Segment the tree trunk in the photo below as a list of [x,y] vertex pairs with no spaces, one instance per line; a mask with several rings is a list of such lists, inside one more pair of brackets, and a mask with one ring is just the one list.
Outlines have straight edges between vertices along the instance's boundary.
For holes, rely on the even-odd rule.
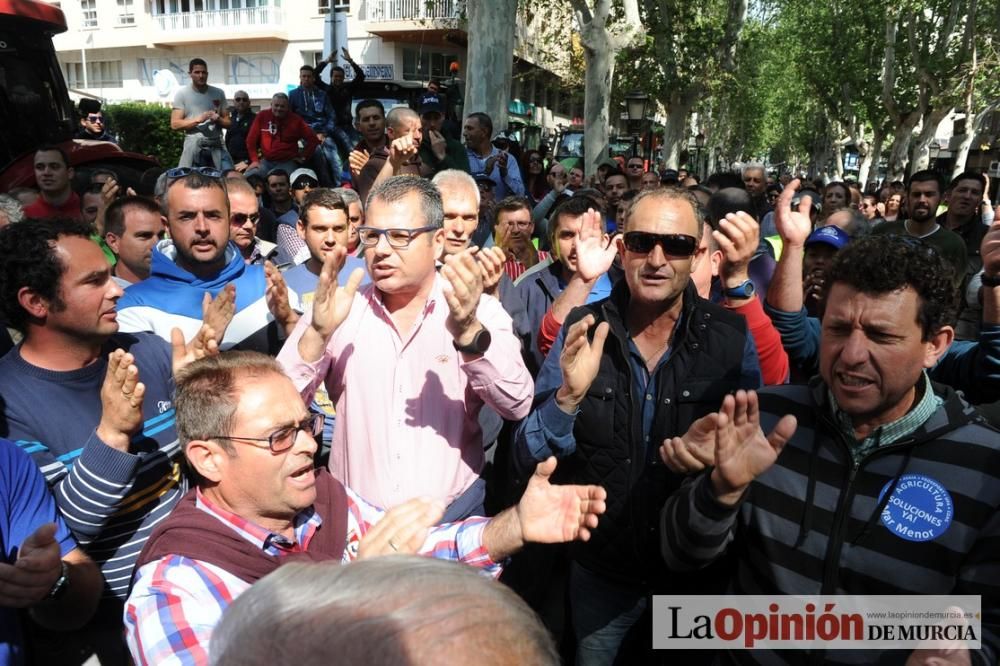
[[859,167],[859,175],[858,182],[864,187],[870,182],[874,182],[878,180],[878,165],[880,161],[884,137],[884,132],[881,127],[876,126],[873,131],[873,139],[865,156]]
[[486,112],[491,118],[496,132],[507,128],[515,34],[517,0],[472,0],[467,3],[469,40],[466,73],[466,88],[464,102],[464,111],[466,115],[473,112]]
[[835,138],[832,142],[833,161],[835,180],[843,182],[844,178],[843,153],[843,147],[841,141]]
[[920,117],[920,113],[915,111],[908,114],[903,118],[903,122],[893,129],[893,141],[890,148],[886,179],[891,182],[905,180],[907,166],[909,159],[908,155],[913,131]]
[[929,145],[935,140],[937,129],[943,119],[951,112],[951,107],[930,109],[923,117],[923,125],[913,148],[910,173],[929,168],[930,159]]
[[607,157],[610,123],[609,106],[611,95],[611,84],[614,68],[614,54],[611,48],[610,37],[606,29],[591,30],[588,39],[584,41],[584,50],[586,66],[584,114],[585,131],[584,138],[584,147],[585,173],[587,177],[596,174],[599,163]]
[[[680,165],[680,154],[684,148],[687,137],[688,120],[690,116],[691,108],[690,101],[675,91],[670,96],[669,100],[666,104],[668,111],[664,132],[663,145],[663,160],[667,169],[678,169]],[[699,171],[699,165],[694,164],[694,159],[702,157],[696,153],[688,158],[693,170],[700,175]]]

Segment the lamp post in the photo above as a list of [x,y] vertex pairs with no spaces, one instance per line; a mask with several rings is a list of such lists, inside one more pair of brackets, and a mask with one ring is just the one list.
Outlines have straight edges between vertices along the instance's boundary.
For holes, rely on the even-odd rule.
[[705,136],[700,130],[695,137],[696,158],[695,156],[695,172],[700,182],[703,178],[702,157],[702,153],[705,143]]
[[642,122],[645,120],[646,112],[649,99],[648,95],[640,91],[632,91],[625,95],[626,111],[629,125],[632,132],[632,157],[638,156],[638,139]]

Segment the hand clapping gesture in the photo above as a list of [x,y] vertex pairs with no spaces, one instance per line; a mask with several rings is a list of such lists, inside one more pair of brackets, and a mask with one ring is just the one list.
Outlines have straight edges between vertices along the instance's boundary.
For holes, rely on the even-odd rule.
[[589,209],[583,216],[580,234],[576,241],[577,273],[584,280],[588,282],[595,280],[608,271],[612,264],[617,253],[617,244],[613,242],[603,230],[601,213],[593,209]]
[[146,388],[139,380],[139,374],[133,355],[118,348],[109,355],[107,370],[101,390],[102,415],[96,434],[105,444],[122,452],[129,452],[131,438],[142,427],[142,405]]
[[800,183],[799,179],[795,179],[786,186],[779,197],[775,211],[775,222],[777,230],[784,244],[799,247],[804,246],[806,239],[813,229],[810,213],[812,201],[810,196],[803,196],[796,211],[792,209],[792,200]]

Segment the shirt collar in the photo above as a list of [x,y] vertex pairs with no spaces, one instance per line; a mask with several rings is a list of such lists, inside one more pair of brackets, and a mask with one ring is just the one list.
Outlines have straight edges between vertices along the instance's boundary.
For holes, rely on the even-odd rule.
[[890,423],[881,425],[860,442],[855,439],[852,419],[840,409],[832,392],[827,387],[827,395],[831,412],[840,429],[855,445],[852,454],[858,460],[877,448],[887,446],[913,433],[928,420],[943,402],[935,393],[925,370],[918,384],[918,390],[923,393],[917,404],[901,417]]
[[[213,503],[198,488],[196,492],[196,508],[205,512],[214,517],[252,544],[271,555],[278,555],[280,550],[287,550],[296,545],[285,537],[256,524]],[[313,534],[322,523],[322,519],[311,505],[297,514],[293,522],[296,539],[304,545],[308,541],[302,537]]]

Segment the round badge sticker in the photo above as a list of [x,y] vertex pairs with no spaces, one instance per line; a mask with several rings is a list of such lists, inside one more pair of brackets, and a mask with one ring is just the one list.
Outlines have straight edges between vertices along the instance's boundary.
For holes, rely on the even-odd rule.
[[[881,522],[893,534],[908,541],[921,542],[933,540],[944,534],[952,523],[954,507],[951,496],[941,483],[925,475],[908,474],[900,477],[898,482],[881,515]],[[893,482],[889,480],[880,492],[879,498],[880,502]]]

